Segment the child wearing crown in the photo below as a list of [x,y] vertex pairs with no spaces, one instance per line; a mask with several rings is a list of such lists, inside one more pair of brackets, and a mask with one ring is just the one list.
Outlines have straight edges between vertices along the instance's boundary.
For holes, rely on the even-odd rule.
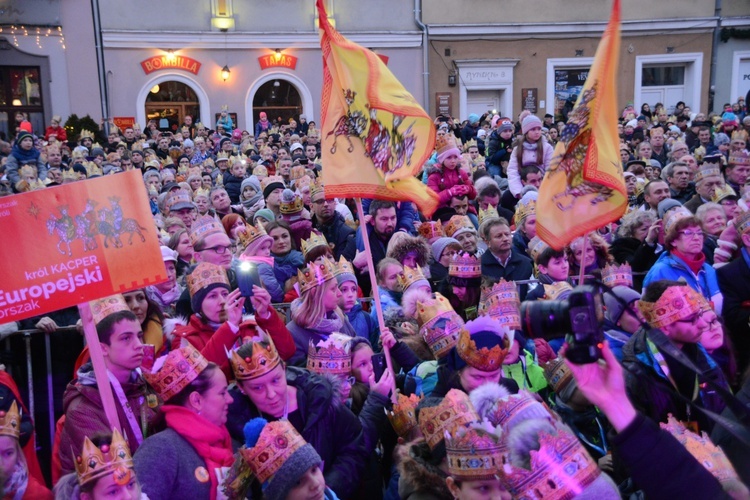
[[438,136],[436,143],[437,155],[437,161],[427,176],[427,186],[439,195],[439,206],[448,206],[452,198],[456,196],[467,196],[472,201],[476,196],[476,190],[467,172],[463,171],[459,167],[461,152],[456,143],[455,136],[448,134]]
[[4,481],[2,490],[4,494],[3,498],[36,500],[37,499],[51,499],[52,495],[45,485],[32,475],[28,469],[26,459],[19,441],[21,432],[21,416],[18,406],[14,400],[7,411],[0,411],[0,477]]

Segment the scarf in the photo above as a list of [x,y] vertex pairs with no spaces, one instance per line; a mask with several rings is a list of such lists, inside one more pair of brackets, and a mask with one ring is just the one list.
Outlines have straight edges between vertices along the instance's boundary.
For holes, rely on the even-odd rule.
[[700,270],[705,262],[706,258],[702,251],[697,258],[693,259],[675,249],[673,249],[670,253],[676,257],[682,260],[689,268],[693,273],[697,275]]
[[174,286],[169,290],[165,292],[162,292],[154,286],[150,286],[146,288],[147,295],[161,307],[162,311],[165,311],[172,308],[182,294],[182,289],[177,281],[175,281]]
[[343,321],[335,312],[331,312],[322,318],[312,329],[325,334],[329,334],[335,332],[341,332],[343,325]]
[[165,405],[161,408],[166,420],[167,426],[175,431],[191,445],[206,464],[211,482],[211,499],[216,500],[219,485],[215,469],[232,466],[234,460],[230,435],[224,426],[218,426],[184,407],[171,405]]
[[22,149],[19,144],[14,144],[11,153],[18,161],[19,165],[23,165],[36,162],[40,156],[40,152],[34,147],[29,150]]
[[[14,500],[22,500],[28,486],[28,472],[26,468],[19,457],[13,472],[5,483],[5,496],[2,498],[11,498]],[[19,446],[19,455],[22,453]],[[10,497],[10,493],[12,493],[12,497]]]

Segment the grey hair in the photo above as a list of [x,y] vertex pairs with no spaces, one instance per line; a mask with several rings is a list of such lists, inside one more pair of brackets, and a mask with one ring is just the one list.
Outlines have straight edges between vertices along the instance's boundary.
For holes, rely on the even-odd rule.
[[653,224],[656,220],[654,214],[649,211],[634,211],[624,217],[620,226],[617,231],[618,236],[623,237],[633,237],[635,229],[645,224]]
[[695,217],[701,225],[702,225],[709,212],[713,210],[719,210],[723,215],[724,211],[722,206],[717,203],[707,202],[700,206],[695,213]]

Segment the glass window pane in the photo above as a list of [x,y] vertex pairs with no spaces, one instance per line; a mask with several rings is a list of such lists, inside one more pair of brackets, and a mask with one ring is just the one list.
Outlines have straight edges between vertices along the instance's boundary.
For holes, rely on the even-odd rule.
[[663,86],[684,85],[684,81],[685,65],[679,66],[645,66],[642,70],[642,86]]
[[41,93],[41,89],[39,71],[37,68],[30,68],[25,70],[24,77],[25,94],[27,105],[32,106],[42,106]]
[[8,113],[4,111],[0,111],[0,137],[7,141],[11,138],[11,134],[9,128],[8,117]]
[[7,76],[7,72],[0,68],[0,106],[8,106],[8,97],[6,88]]

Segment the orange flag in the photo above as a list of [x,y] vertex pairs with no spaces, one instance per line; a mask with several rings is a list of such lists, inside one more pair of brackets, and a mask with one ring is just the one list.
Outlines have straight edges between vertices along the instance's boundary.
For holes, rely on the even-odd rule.
[[622,217],[627,208],[627,195],[619,153],[619,141],[617,127],[617,104],[616,83],[620,52],[620,0],[614,0],[611,16],[598,48],[587,79],[557,144],[550,166],[540,187],[537,205],[537,235],[554,249],[561,249],[577,237],[599,228]]
[[433,121],[390,71],[376,54],[344,38],[330,25],[322,0],[317,0],[321,45],[324,65],[321,128],[321,149],[326,197],[365,197],[396,201],[408,200],[415,202],[425,215],[430,216],[438,206],[438,196],[415,177],[433,152],[435,133]]

